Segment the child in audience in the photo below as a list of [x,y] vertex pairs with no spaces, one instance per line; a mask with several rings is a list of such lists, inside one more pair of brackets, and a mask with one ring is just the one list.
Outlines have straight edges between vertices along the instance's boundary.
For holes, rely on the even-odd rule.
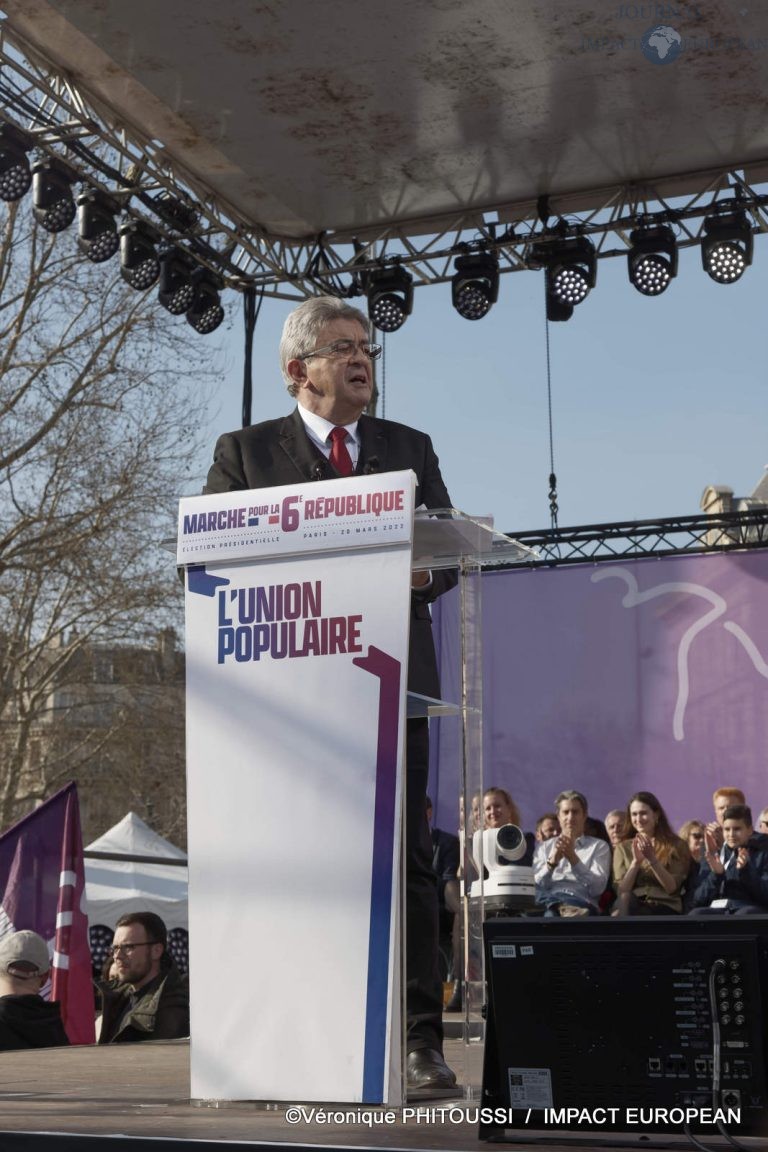
[[762,846],[762,839],[754,842],[751,809],[745,804],[736,804],[726,809],[722,823],[723,845],[719,849],[715,838],[707,829],[705,858],[702,862],[693,900],[693,915],[718,914],[765,914],[768,910],[768,848]]

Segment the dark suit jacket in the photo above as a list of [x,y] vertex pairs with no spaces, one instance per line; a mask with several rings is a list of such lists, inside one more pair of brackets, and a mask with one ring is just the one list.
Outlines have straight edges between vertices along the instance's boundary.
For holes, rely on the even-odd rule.
[[[217,442],[204,493],[218,493],[246,489],[256,489],[337,477],[334,469],[307,436],[303,421],[297,409],[288,416],[264,422],[221,436]],[[440,474],[438,459],[428,435],[404,425],[363,415],[357,425],[361,445],[357,473],[413,470],[417,478],[415,505],[438,509],[453,506]],[[457,578],[454,572],[441,570],[433,572],[432,585],[423,592],[412,592],[408,689],[430,696],[439,696],[439,685],[428,603],[455,584]]]
[[437,828],[431,828],[431,836],[433,851],[432,866],[438,880],[438,891],[440,903],[444,904],[444,889],[447,881],[456,881],[460,862],[460,843],[457,836]]
[[764,846],[756,845],[751,838],[748,844],[749,854],[749,861],[743,869],[737,869],[734,865],[728,866],[723,874],[713,872],[705,859],[701,863],[692,902],[694,908],[707,907],[716,899],[726,898],[736,906],[753,905],[763,907],[768,911],[768,849]]

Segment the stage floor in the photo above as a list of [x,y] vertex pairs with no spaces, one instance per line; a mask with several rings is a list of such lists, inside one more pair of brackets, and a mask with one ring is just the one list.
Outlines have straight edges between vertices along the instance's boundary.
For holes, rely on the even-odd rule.
[[[477,1125],[464,1117],[479,1106],[479,1100],[466,1100],[462,1086],[455,1099],[411,1104],[416,1113],[393,1109],[395,1117],[392,1123],[332,1123],[306,1119],[313,1106],[317,1112],[386,1112],[384,1106],[342,1105],[303,1105],[305,1119],[289,1123],[290,1107],[239,1103],[216,1108],[193,1105],[189,1100],[189,1041],[178,1041],[0,1053],[0,1152],[112,1152],[194,1152],[213,1146],[225,1152],[250,1144],[332,1148],[427,1150],[462,1152],[493,1147],[478,1140]],[[507,1146],[529,1150],[546,1144],[547,1152],[565,1152],[576,1143],[609,1152],[627,1148],[627,1143],[614,1137],[590,1141],[576,1136],[561,1141],[541,1133],[521,1134]],[[460,1076],[465,1065],[462,1040],[448,1037],[445,1056]],[[479,1084],[482,1077],[482,1045],[470,1045],[468,1065],[472,1082]],[[766,1148],[764,1142],[747,1139],[743,1144],[750,1149]],[[639,1134],[648,1149],[665,1143]],[[670,1141],[677,1149],[692,1147],[685,1139]],[[710,1148],[727,1147],[719,1140],[706,1139]]]
[[[159,1139],[246,1142],[377,1148],[469,1150],[488,1147],[478,1141],[476,1125],[431,1115],[431,1110],[475,1107],[474,1102],[464,1101],[462,1088],[455,1099],[419,1103],[425,1118],[404,1120],[399,1109],[394,1123],[374,1125],[308,1122],[288,1123],[284,1104],[270,1109],[254,1104],[227,1104],[219,1108],[192,1105],[189,1100],[189,1042],[178,1041],[0,1053],[0,1149],[6,1150],[5,1133],[79,1134],[83,1136],[128,1136]],[[462,1043],[456,1039],[446,1040],[446,1055],[458,1071],[463,1067]],[[473,1077],[481,1079],[482,1048],[472,1045]],[[364,1109],[363,1105],[336,1105],[332,1111]],[[370,1111],[386,1111],[381,1105]]]

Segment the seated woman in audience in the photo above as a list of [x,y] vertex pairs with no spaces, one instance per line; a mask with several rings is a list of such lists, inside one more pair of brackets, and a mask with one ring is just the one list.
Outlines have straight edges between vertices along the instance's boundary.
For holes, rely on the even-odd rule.
[[[503,788],[496,786],[492,786],[483,793],[482,804],[484,819],[484,830],[499,829],[506,825],[513,824],[522,829],[522,823],[520,813],[510,794]],[[529,833],[524,833],[527,849],[527,857],[532,859],[535,842],[533,834]],[[473,843],[473,864],[476,868],[480,856],[474,852],[474,848],[478,846]],[[503,866],[514,862],[500,858],[498,863]],[[484,867],[484,878],[488,879],[488,868]]]
[[694,897],[701,864],[705,854],[705,844],[706,826],[703,822],[696,820],[689,820],[679,829],[679,836],[688,846],[691,859],[688,876],[683,889],[683,913],[689,913],[693,906]]
[[687,844],[673,833],[659,800],[650,792],[641,791],[635,794],[628,804],[626,816],[626,839],[614,849],[613,868],[613,885],[617,895],[616,907],[611,915],[639,915],[680,914],[682,910],[682,890],[688,875],[691,859]]
[[685,822],[679,830],[679,837],[687,843],[692,860],[699,864],[703,858],[704,852],[705,826],[703,822],[694,819]]
[[508,792],[504,789],[493,785],[484,791],[482,806],[485,828],[499,828],[507,824],[514,824],[521,827],[521,818],[517,806]]

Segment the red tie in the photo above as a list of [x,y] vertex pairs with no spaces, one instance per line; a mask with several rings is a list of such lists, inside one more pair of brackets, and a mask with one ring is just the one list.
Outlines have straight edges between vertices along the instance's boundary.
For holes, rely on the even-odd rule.
[[329,459],[331,464],[340,476],[345,477],[352,475],[354,470],[351,457],[345,443],[347,433],[345,428],[341,426],[335,426],[330,433],[332,444]]

